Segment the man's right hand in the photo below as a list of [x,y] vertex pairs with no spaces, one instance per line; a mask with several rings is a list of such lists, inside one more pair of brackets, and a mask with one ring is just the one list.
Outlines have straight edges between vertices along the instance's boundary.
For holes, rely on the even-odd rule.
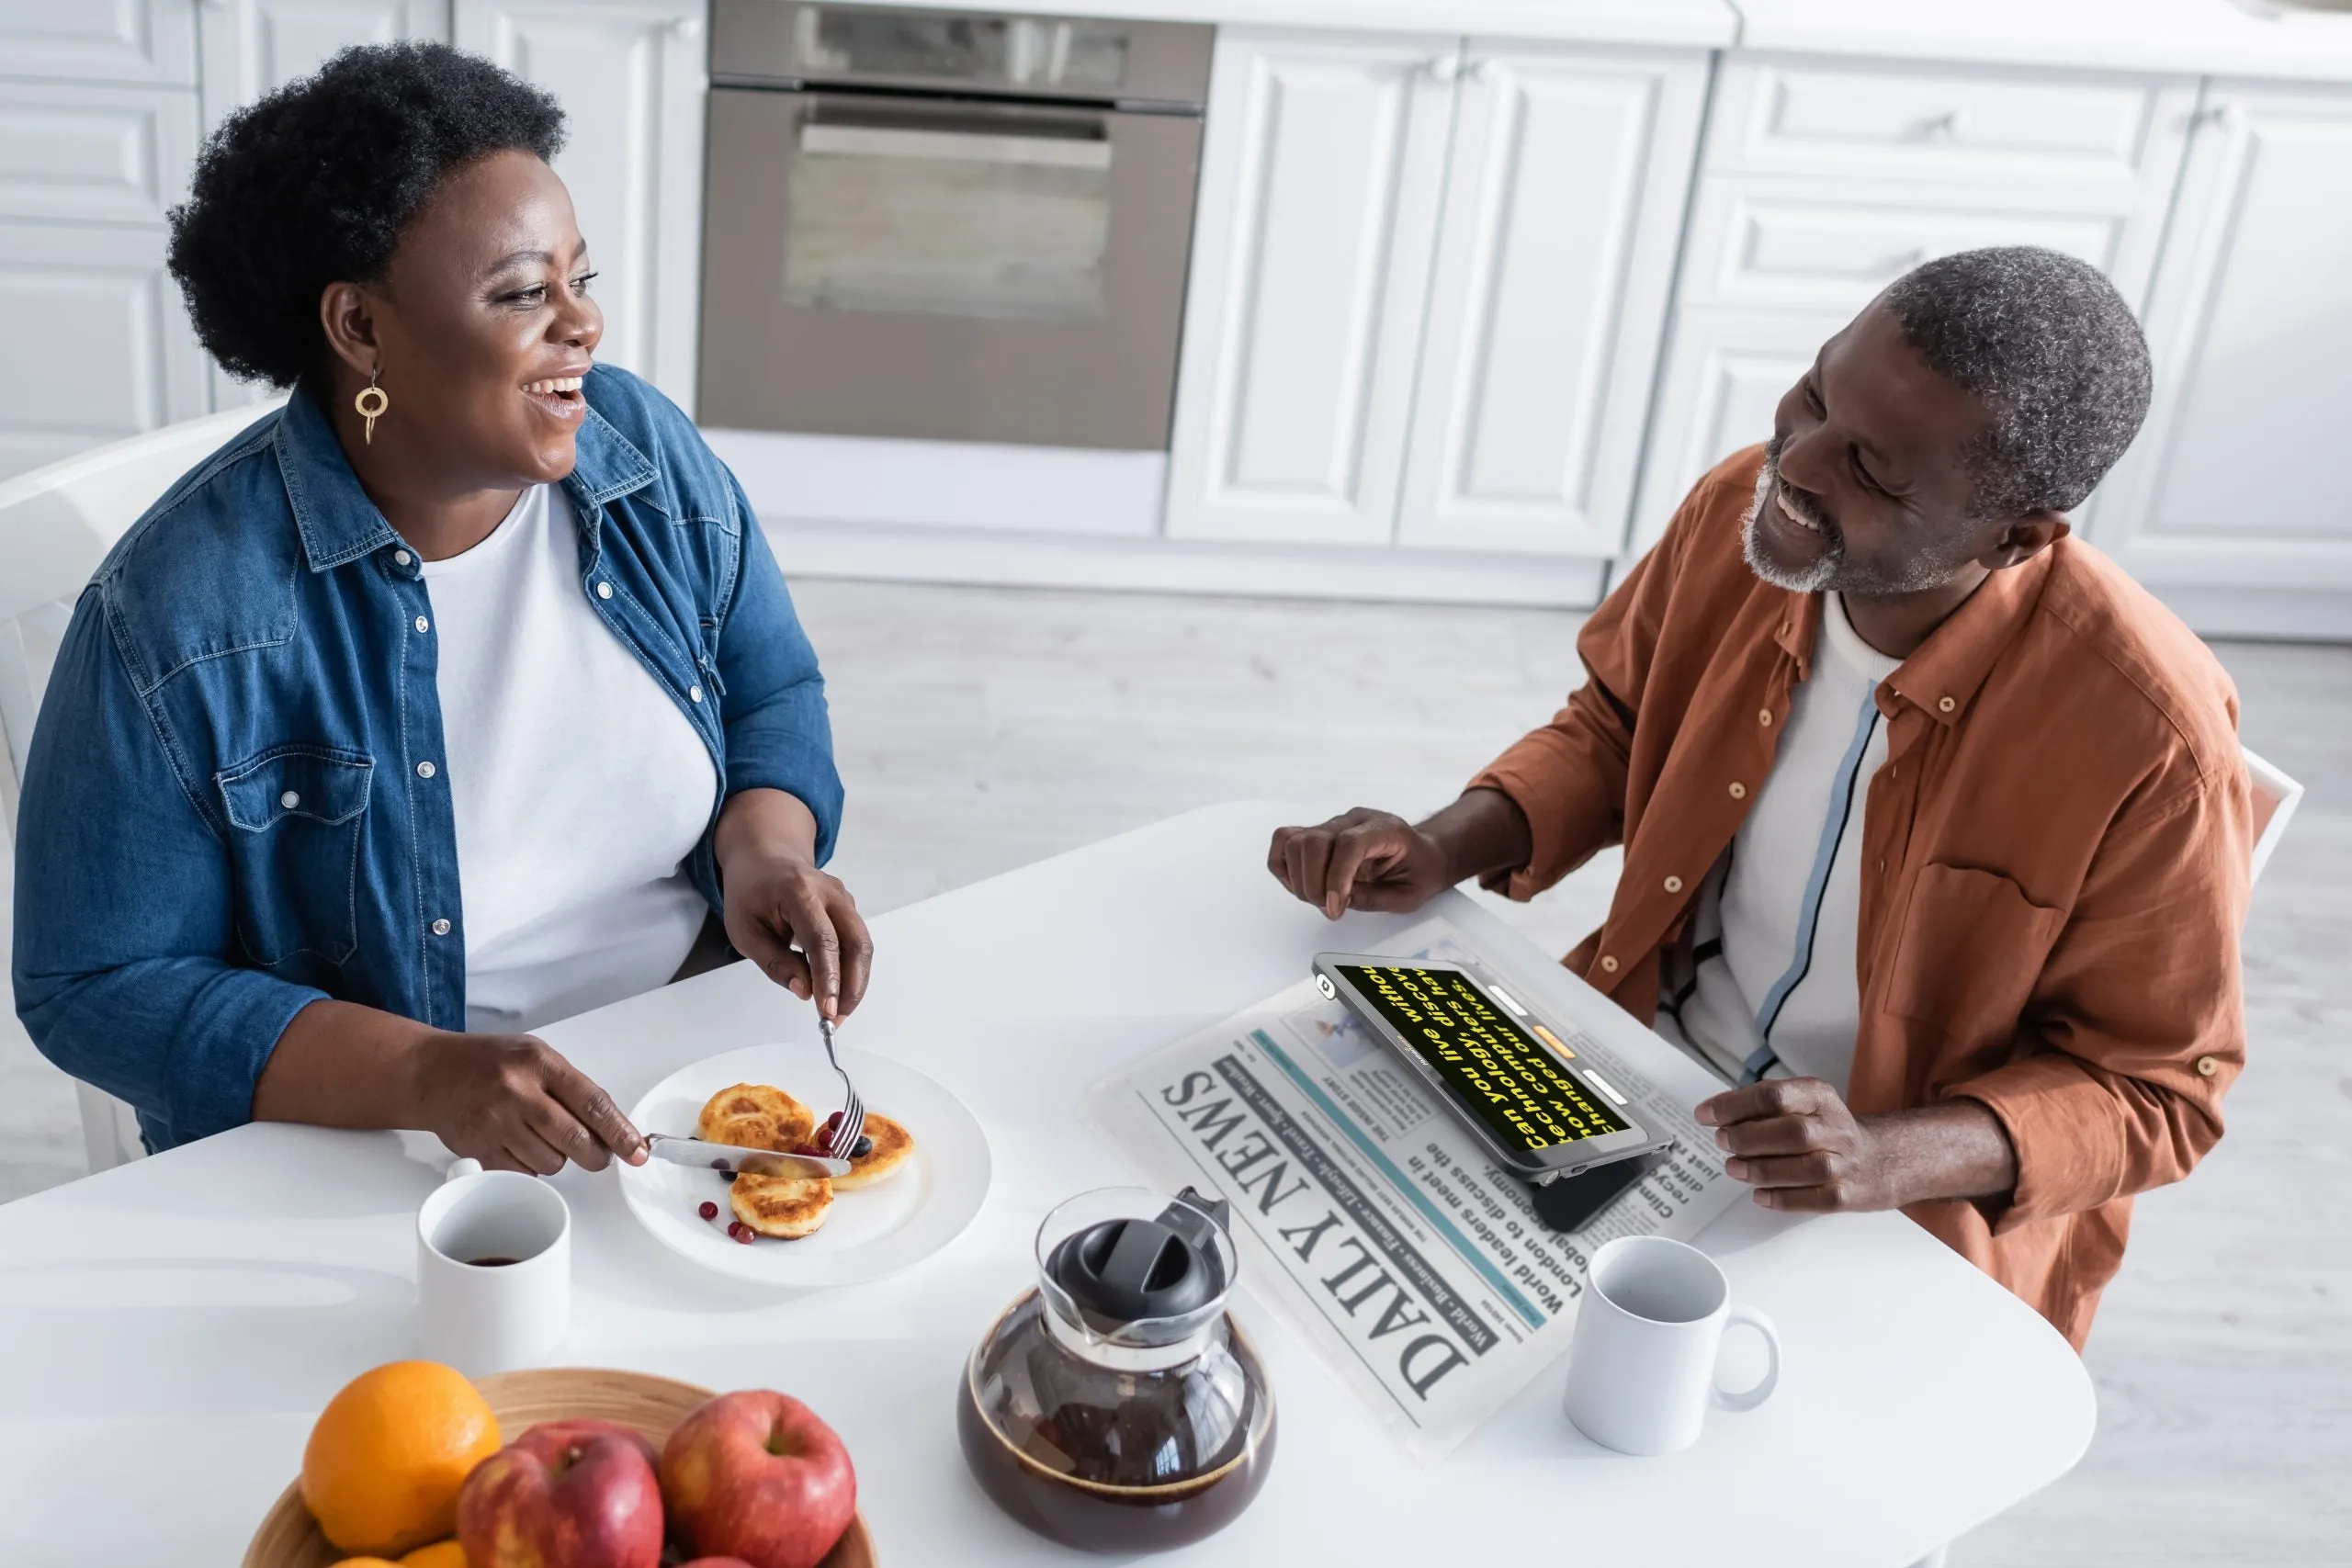
[[633,1165],[644,1162],[645,1141],[606,1092],[546,1043],[533,1036],[435,1032],[417,1046],[415,1101],[424,1128],[436,1134],[454,1153],[480,1160],[484,1167],[552,1176],[572,1161],[591,1170],[603,1170],[616,1153]]
[[1456,881],[1448,853],[1432,836],[1393,814],[1358,807],[1317,827],[1283,827],[1273,833],[1267,867],[1286,889],[1335,920],[1349,909],[1402,913],[1416,909]]

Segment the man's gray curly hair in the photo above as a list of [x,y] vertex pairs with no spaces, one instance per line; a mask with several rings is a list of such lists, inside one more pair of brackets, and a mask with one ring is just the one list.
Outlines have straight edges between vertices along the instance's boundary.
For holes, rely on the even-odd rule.
[[2079,259],[2039,246],[2007,246],[1965,251],[1924,264],[1891,285],[1881,298],[1908,342],[1932,369],[1975,397],[1988,412],[1988,425],[1963,454],[1974,479],[1971,512],[1979,518],[2013,516],[2041,509],[2064,512],[2078,507],[2131,443],[2149,408],[2152,376],[2147,343],[2129,306],[2104,275]]

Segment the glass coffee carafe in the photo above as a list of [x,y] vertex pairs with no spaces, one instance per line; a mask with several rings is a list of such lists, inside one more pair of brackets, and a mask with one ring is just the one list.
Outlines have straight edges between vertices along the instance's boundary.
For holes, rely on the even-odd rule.
[[1237,1518],[1262,1486],[1274,1446],[1273,1406],[1258,1358],[1223,1309],[1237,1273],[1227,1204],[1188,1190],[1172,1201],[1141,1189],[1105,1189],[1073,1199],[1048,1215],[1035,1238],[1039,1284],[1009,1306],[971,1354],[958,1402],[958,1433],[970,1468],[989,1495],[1023,1525],[1055,1540],[1091,1551],[1130,1552],[1172,1548],[1204,1539]]

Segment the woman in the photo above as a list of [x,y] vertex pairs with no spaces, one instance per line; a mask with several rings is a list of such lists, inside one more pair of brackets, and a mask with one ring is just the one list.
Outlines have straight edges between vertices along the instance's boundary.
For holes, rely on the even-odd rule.
[[865,987],[871,944],[847,890],[824,873],[842,808],[819,668],[742,491],[677,408],[629,374],[593,364],[602,323],[567,190],[548,166],[564,130],[553,100],[486,62],[433,44],[356,49],[231,119],[207,147],[174,225],[170,261],[205,344],[232,373],[294,389],[289,400],[187,474],[118,545],[81,599],[54,671],[25,780],[18,842],[16,1001],[35,1043],[65,1070],[131,1102],[156,1149],[255,1119],[433,1130],[458,1154],[535,1172],[643,1158],[643,1140],[605,1094],[526,1030],[655,985],[732,945],[831,1018],[851,1012]]

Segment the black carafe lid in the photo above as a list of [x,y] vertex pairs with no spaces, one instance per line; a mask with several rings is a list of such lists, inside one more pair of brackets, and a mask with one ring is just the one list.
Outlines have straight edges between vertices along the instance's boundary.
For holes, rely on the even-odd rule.
[[1156,1218],[1110,1219],[1068,1236],[1053,1251],[1046,1266],[1051,1278],[1076,1309],[1098,1329],[1110,1329],[1148,1320],[1176,1318],[1194,1312],[1221,1296],[1227,1288],[1216,1248],[1211,1245],[1212,1229],[1227,1229],[1230,1206],[1188,1188]]

